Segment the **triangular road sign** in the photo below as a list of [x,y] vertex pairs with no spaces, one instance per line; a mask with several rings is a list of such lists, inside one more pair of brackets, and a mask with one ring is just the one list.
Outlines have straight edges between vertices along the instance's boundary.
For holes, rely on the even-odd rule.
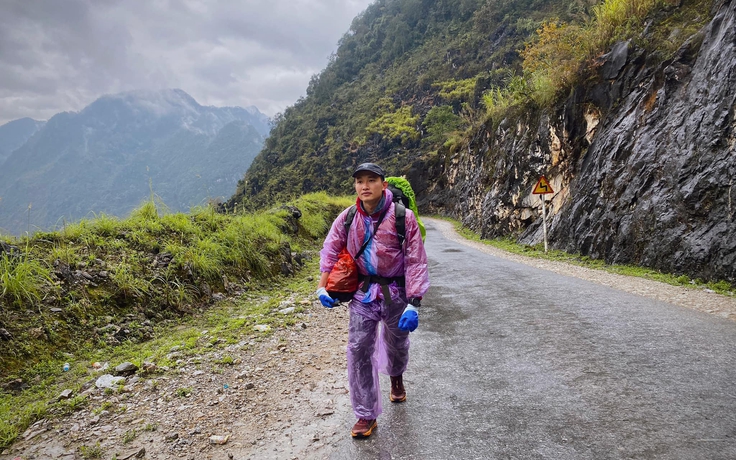
[[541,176],[534,188],[532,194],[549,194],[554,192],[549,182],[545,176]]

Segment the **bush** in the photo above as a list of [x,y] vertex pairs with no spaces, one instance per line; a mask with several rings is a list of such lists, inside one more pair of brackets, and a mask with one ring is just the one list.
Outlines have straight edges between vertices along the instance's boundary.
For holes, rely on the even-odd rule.
[[543,23],[541,28],[537,30],[537,38],[532,42],[527,44],[522,53],[524,73],[531,82],[535,93],[540,92],[533,100],[547,105],[555,101],[555,95],[571,87],[577,82],[581,65],[588,55],[590,46],[585,38],[585,30],[580,27],[554,21]]
[[444,143],[448,135],[458,130],[462,123],[461,118],[455,114],[451,106],[447,105],[431,107],[422,123],[429,135],[425,137],[428,141],[435,144],[440,143]]
[[483,103],[486,108],[486,119],[491,120],[497,124],[506,116],[508,111],[514,106],[521,105],[529,99],[529,92],[526,80],[517,76],[511,79],[505,88],[493,88],[483,93],[482,99]]
[[412,106],[404,106],[395,111],[382,114],[376,119],[371,122],[366,129],[368,135],[375,134],[380,134],[385,138],[392,140],[399,139],[401,143],[411,140],[417,140],[420,136],[420,132],[416,129],[419,119],[419,115],[412,116]]

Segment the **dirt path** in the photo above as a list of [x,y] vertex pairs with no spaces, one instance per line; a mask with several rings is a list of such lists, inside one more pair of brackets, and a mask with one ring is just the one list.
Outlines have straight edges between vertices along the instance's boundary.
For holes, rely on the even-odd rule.
[[[106,394],[101,390],[93,390],[88,407],[61,420],[51,421],[43,420],[32,426],[10,450],[0,455],[0,459],[69,459],[98,458],[119,460],[133,458],[164,459],[287,459],[320,458],[324,449],[338,436],[344,435],[344,428],[336,425],[337,416],[349,408],[344,371],[347,315],[344,306],[329,311],[310,299],[292,299],[305,307],[305,312],[296,314],[297,324],[288,328],[276,330],[261,341],[254,339],[218,351],[189,358],[176,372],[142,378],[129,378],[122,394]],[[235,364],[225,367],[215,364],[226,354],[234,358]],[[224,444],[214,443],[226,438]]]
[[[144,378],[129,377],[123,393],[107,394],[101,390],[91,390],[89,407],[60,420],[43,420],[30,427],[15,445],[1,454],[0,459],[72,459],[95,458],[123,460],[136,458],[159,459],[294,459],[327,458],[337,441],[347,437],[350,426],[344,426],[345,414],[350,411],[345,370],[345,351],[348,318],[345,308],[325,309],[311,297],[290,299],[304,307],[304,313],[296,313],[296,325],[274,331],[260,340],[253,338],[223,349],[188,358],[176,371]],[[496,256],[602,284],[610,287],[736,320],[736,299],[702,291],[676,287],[657,282],[510,254],[480,243],[467,241],[456,234],[451,223],[427,218],[428,223],[450,238]],[[233,366],[215,365],[226,354],[234,358]]]

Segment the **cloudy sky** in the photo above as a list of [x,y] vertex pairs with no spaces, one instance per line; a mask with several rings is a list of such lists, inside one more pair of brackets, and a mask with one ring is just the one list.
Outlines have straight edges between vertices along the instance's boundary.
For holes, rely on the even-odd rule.
[[0,125],[23,116],[44,120],[61,111],[78,111],[102,95],[137,89],[181,88],[203,105],[255,106],[271,117],[304,96],[310,77],[325,67],[341,36],[348,30],[353,18],[367,7],[373,0],[0,0]]

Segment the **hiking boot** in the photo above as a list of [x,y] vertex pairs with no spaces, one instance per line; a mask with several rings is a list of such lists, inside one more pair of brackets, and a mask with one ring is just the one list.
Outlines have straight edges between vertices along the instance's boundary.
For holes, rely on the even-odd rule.
[[377,423],[375,419],[370,420],[364,419],[359,419],[353,427],[351,431],[351,436],[362,438],[371,436],[373,430],[377,427]]
[[403,378],[400,374],[399,376],[391,376],[390,378],[391,382],[390,401],[397,403],[406,401],[406,394],[403,383]]

